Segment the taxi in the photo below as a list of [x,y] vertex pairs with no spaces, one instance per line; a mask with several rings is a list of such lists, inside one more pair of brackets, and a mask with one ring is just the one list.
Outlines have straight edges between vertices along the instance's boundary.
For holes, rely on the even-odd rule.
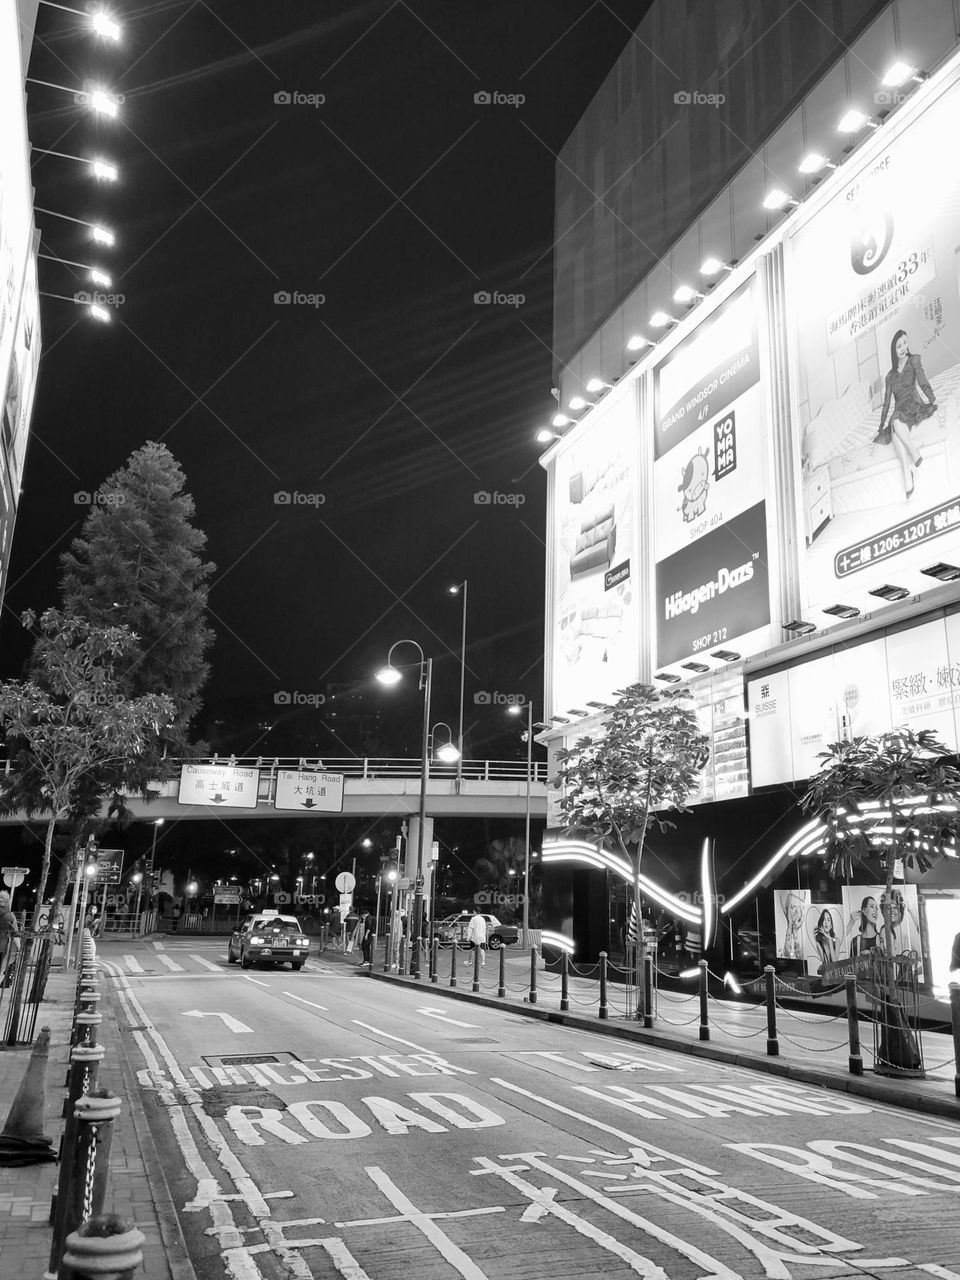
[[281,914],[275,910],[266,910],[246,917],[231,936],[228,945],[227,959],[230,964],[240,963],[241,968],[248,969],[255,964],[278,965],[289,962],[295,971],[301,970],[308,954],[309,941],[296,917]]

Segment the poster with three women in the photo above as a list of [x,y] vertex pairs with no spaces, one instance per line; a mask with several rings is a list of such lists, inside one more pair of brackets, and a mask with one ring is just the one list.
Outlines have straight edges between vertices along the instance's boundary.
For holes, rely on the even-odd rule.
[[[775,890],[776,945],[778,958],[807,961],[811,972],[818,972],[821,966],[865,956],[872,952],[886,954],[882,909],[887,897],[884,885],[840,886],[840,902],[812,904],[810,891],[805,889]],[[920,951],[919,911],[916,885],[899,884],[893,887],[889,897],[893,955]]]
[[960,539],[960,166],[942,164],[943,140],[960,134],[960,94],[941,98],[921,114],[905,111],[876,133],[847,182],[823,205],[815,199],[784,247],[796,362],[794,417],[801,470],[805,617],[841,602],[869,608],[869,590],[888,583],[904,584],[912,593],[939,585],[920,571],[938,561],[955,561]]

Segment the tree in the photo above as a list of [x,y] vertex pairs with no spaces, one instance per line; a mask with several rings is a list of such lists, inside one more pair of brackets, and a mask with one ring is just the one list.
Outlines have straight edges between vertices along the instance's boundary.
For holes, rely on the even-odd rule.
[[830,875],[850,877],[855,867],[878,864],[886,886],[881,902],[883,928],[882,967],[882,1054],[893,1067],[916,1069],[920,1064],[916,1043],[906,1023],[898,994],[891,911],[895,870],[898,861],[922,871],[927,870],[945,841],[954,841],[960,831],[960,771],[951,761],[948,750],[933,731],[901,728],[872,737],[858,737],[849,742],[833,742],[820,755],[821,767],[801,801],[802,809],[819,817],[826,827],[826,853]]
[[[633,870],[634,903],[637,920],[642,919],[640,881],[643,853],[651,822],[662,832],[674,825],[660,815],[666,810],[685,812],[687,798],[696,787],[697,777],[709,758],[708,740],[701,732],[694,709],[685,690],[659,692],[648,685],[636,684],[619,693],[604,721],[602,738],[582,738],[571,748],[558,751],[559,768],[554,783],[563,792],[559,805],[569,827],[596,841],[611,839]],[[643,981],[644,939],[640,928],[636,953],[636,983],[638,995],[638,1016],[644,1015]]]
[[[13,768],[0,787],[0,808],[7,812],[24,809],[28,815],[48,814],[34,922],[36,928],[47,887],[56,824],[96,814],[105,797],[158,738],[175,710],[170,698],[149,694],[129,699],[123,692],[115,670],[134,649],[138,638],[125,626],[101,627],[52,609],[41,614],[35,640],[32,665],[33,678],[0,683],[0,728],[4,732]],[[21,619],[31,631],[38,621],[30,610]],[[64,896],[58,891],[57,911]]]
[[[187,755],[190,725],[199,708],[201,692],[209,672],[206,656],[215,636],[206,620],[209,579],[215,566],[202,558],[207,537],[191,523],[196,512],[192,497],[184,491],[185,477],[178,463],[165,445],[149,442],[133,453],[126,464],[105,480],[87,516],[81,532],[61,558],[63,611],[104,629],[122,623],[135,633],[136,643],[117,657],[116,673],[125,695],[132,698],[162,690],[173,702],[174,713],[162,737],[173,755]],[[151,760],[146,756],[142,781],[151,776]]]

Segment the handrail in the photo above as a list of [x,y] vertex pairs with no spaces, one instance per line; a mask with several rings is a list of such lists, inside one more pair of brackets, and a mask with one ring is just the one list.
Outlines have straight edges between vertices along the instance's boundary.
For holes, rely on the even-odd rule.
[[[169,763],[177,767],[183,763],[260,769],[272,785],[278,770],[298,770],[336,773],[367,780],[387,778],[420,778],[421,762],[418,757],[354,757],[313,759],[306,757],[243,757],[214,755],[190,760],[171,759]],[[459,776],[468,781],[515,781],[523,783],[527,778],[527,764],[523,761],[464,760],[459,770],[457,765],[431,761],[429,767],[429,778],[440,780],[454,780]],[[546,762],[534,762],[531,769],[531,783],[544,785],[549,781]]]

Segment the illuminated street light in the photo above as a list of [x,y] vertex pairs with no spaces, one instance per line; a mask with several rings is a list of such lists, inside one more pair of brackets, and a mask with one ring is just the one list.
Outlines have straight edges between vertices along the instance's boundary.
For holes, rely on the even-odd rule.
[[814,151],[807,154],[803,159],[798,167],[798,172],[805,175],[813,175],[819,173],[825,168],[834,170],[838,167],[830,161],[824,156],[819,153]]
[[67,159],[85,165],[95,178],[113,182],[119,179],[119,170],[116,165],[100,157],[85,157],[43,148],[32,148],[32,154],[50,156]]

